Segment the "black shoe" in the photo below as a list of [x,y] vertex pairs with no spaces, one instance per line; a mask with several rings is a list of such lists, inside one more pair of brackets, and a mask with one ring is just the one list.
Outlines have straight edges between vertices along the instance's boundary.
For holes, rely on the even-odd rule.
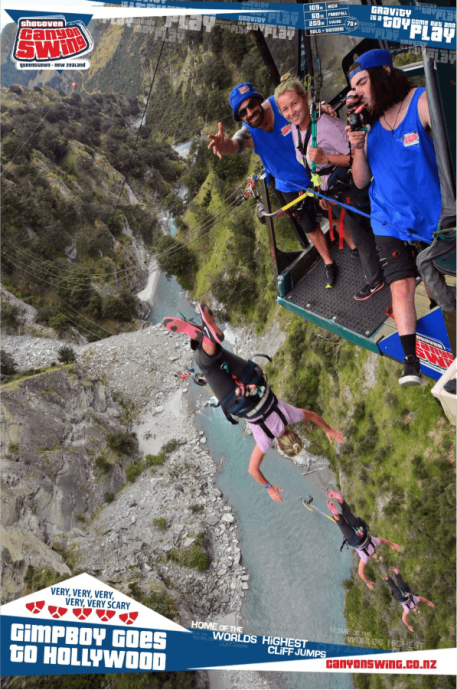
[[456,394],[456,380],[457,379],[453,378],[446,383],[443,388],[447,392],[454,395]]
[[352,257],[357,259],[361,257],[359,257],[359,252],[357,248],[358,247],[354,247],[356,248],[350,249],[350,252]]
[[399,380],[399,384],[403,386],[412,386],[421,385],[422,381],[420,366],[420,362],[419,358],[415,355],[410,355],[404,358],[402,376]]
[[338,268],[335,262],[331,264],[325,265],[326,281],[325,288],[333,288],[336,282]]
[[360,301],[365,300],[369,298],[384,287],[384,282],[380,281],[380,282],[372,284],[367,284],[362,287],[354,297],[355,301]]

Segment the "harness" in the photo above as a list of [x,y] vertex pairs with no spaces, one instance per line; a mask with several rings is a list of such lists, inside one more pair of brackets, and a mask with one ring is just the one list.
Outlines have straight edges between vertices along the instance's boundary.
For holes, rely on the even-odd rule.
[[414,258],[417,258],[418,251],[413,242],[403,241],[403,244],[401,248],[396,248],[393,252],[389,251],[389,247],[387,245],[384,249],[383,252],[387,254],[386,256],[379,256],[379,261],[381,266],[383,270],[393,259],[395,260],[400,258],[404,252],[408,250],[412,253]]
[[414,596],[412,592],[405,592],[397,586],[400,591],[400,594],[394,595],[395,600],[399,601],[400,603],[405,604],[411,611],[415,606],[413,596]]
[[[234,380],[235,388],[225,398],[212,406],[221,407],[227,420],[232,424],[238,424],[234,417],[246,419],[251,423],[259,425],[265,434],[271,439],[276,438],[264,423],[272,413],[276,412],[285,426],[289,423],[278,406],[278,400],[268,384],[264,372],[253,360],[249,360],[245,369],[239,378],[232,374],[227,364],[223,363],[220,368]],[[204,385],[199,377],[194,376],[194,380],[200,385]],[[271,361],[269,355],[253,355],[265,357]],[[240,394],[236,394],[236,389],[240,389]]]
[[[362,520],[363,535],[354,534],[350,539],[344,539],[340,549],[341,552],[345,544],[352,547],[363,551],[369,558],[368,548],[371,544],[375,550],[376,548],[372,541],[371,537],[368,531],[368,525]],[[346,522],[354,531],[354,533],[358,529],[351,525]],[[344,519],[342,515],[341,518]]]
[[[227,419],[233,424],[239,424],[232,416],[247,419],[252,423],[260,426],[263,431],[271,440],[275,437],[265,424],[267,418],[275,411],[285,426],[288,422],[278,406],[277,398],[271,389],[261,368],[254,361],[249,360],[247,366],[239,380],[231,374],[227,364],[222,364],[221,369],[231,376],[241,393],[237,395],[235,390],[218,403],[221,407]],[[269,358],[267,355],[260,355]]]
[[[347,194],[352,185],[352,177],[347,167],[330,165],[319,170],[318,177],[329,175],[327,186],[327,192],[332,192],[336,200],[344,200],[348,205],[351,200]],[[302,140],[301,133],[297,125],[295,125],[298,142],[297,147],[302,156],[302,161],[309,175],[313,175],[307,160],[306,155],[307,150],[312,131],[313,123],[312,121],[305,135],[304,141]],[[343,228],[346,209],[342,206],[340,214],[338,231],[339,235],[339,248],[343,249]],[[332,203],[336,206],[335,202],[329,201],[327,210],[329,223],[330,237],[333,242],[334,239],[333,228]],[[314,168],[316,163],[313,163]]]

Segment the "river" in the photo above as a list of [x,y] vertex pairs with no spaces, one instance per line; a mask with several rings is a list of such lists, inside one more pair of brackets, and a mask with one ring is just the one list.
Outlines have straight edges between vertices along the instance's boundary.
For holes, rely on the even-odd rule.
[[[243,562],[251,576],[241,612],[245,633],[299,638],[328,643],[344,644],[344,636],[335,630],[345,630],[343,580],[349,576],[353,556],[347,548],[340,553],[341,535],[336,526],[316,512],[307,511],[298,499],[298,492],[303,495],[311,494],[317,507],[326,510],[326,498],[319,472],[302,477],[303,469],[273,450],[269,451],[262,464],[262,471],[274,483],[284,489],[282,504],[274,503],[248,473],[248,462],[255,443],[252,436],[243,436],[243,425],[233,426],[228,423],[220,409],[206,406],[195,414],[196,425],[206,436],[208,449],[218,465],[217,484],[236,514]],[[169,280],[162,273],[153,301],[151,319],[156,323],[164,317],[180,312],[187,318],[196,317],[195,310],[174,277]],[[296,673],[273,673],[270,681],[273,687],[296,688],[353,688],[350,674]],[[189,388],[189,403],[196,407],[197,396],[207,393],[196,385]]]

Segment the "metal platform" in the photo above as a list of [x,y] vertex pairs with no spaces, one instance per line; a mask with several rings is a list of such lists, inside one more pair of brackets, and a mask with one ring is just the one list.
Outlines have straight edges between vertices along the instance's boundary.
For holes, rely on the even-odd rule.
[[336,285],[331,289],[325,289],[325,268],[322,260],[281,300],[284,306],[284,302],[289,302],[304,311],[314,315],[320,319],[333,322],[337,326],[368,338],[382,325],[386,318],[386,307],[391,305],[391,290],[386,286],[380,291],[365,301],[355,301],[354,296],[365,283],[360,261],[354,258],[346,245],[341,251],[336,245],[331,251],[332,257],[337,264],[339,269]]

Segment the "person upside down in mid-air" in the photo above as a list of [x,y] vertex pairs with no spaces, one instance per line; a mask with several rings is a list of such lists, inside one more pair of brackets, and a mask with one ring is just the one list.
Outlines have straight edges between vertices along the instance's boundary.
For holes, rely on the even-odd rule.
[[404,610],[402,617],[402,621],[411,632],[415,632],[413,628],[408,622],[408,614],[422,602],[427,604],[429,607],[434,608],[434,604],[426,599],[413,594],[410,587],[403,579],[399,571],[396,567],[391,567],[395,575],[396,582],[385,573],[382,575],[389,586],[392,595],[396,600],[400,602]]
[[268,492],[271,498],[277,502],[282,502],[281,488],[268,482],[260,469],[261,462],[273,441],[277,437],[280,449],[291,457],[300,452],[302,445],[300,437],[288,428],[289,424],[307,420],[322,427],[330,441],[343,442],[343,435],[331,427],[316,413],[294,407],[277,398],[271,390],[261,369],[255,364],[233,354],[221,346],[224,336],[217,324],[212,311],[206,304],[199,304],[202,321],[201,327],[183,319],[171,317],[164,318],[162,324],[172,332],[187,334],[191,339],[192,348],[197,351],[196,361],[228,419],[235,424],[232,415],[246,419],[256,442],[249,464],[249,472]]
[[333,516],[344,537],[344,542],[355,549],[360,557],[358,569],[358,574],[371,591],[375,587],[372,581],[367,580],[364,572],[365,566],[376,551],[376,548],[381,544],[385,544],[397,551],[401,550],[400,546],[386,539],[374,537],[369,534],[367,523],[361,518],[354,516],[345,500],[339,492],[328,489],[327,494],[328,498],[327,505]]

